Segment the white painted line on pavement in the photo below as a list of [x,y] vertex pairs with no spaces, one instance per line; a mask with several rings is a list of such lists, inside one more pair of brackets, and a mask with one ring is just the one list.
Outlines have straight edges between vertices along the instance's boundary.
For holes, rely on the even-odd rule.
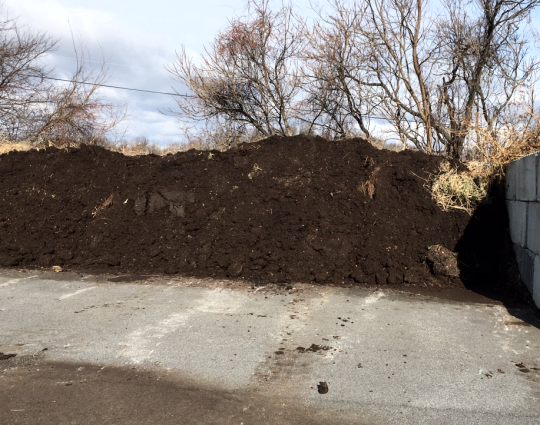
[[128,337],[127,347],[116,357],[127,357],[135,364],[139,364],[150,357],[154,351],[153,347],[160,346],[156,342],[168,334],[172,333],[181,326],[186,324],[187,321],[194,312],[193,310],[189,310],[179,313],[173,313],[166,318],[155,325],[151,325],[134,331]]
[[13,279],[2,284],[0,284],[0,287],[4,287],[14,283],[19,283],[17,282],[23,281],[37,277],[39,276],[35,275],[34,276],[30,276],[22,278],[17,279]]
[[230,314],[240,309],[247,300],[247,297],[239,295],[230,290],[216,289],[204,291],[199,301],[197,300],[196,305],[181,312],[173,313],[156,324],[152,324],[136,330],[130,333],[127,337],[127,341],[123,345],[127,346],[116,357],[126,357],[130,359],[132,363],[139,364],[149,359],[154,352],[155,348],[160,346],[162,338],[174,332],[180,327],[186,325],[188,321],[193,315],[201,313]]
[[58,298],[58,300],[63,300],[68,298],[79,294],[96,288],[98,286],[92,286],[94,287],[84,288],[79,290],[72,293],[63,295]]
[[364,304],[371,304],[376,302],[385,296],[384,292],[380,291],[378,291],[371,295],[370,295],[364,299]]

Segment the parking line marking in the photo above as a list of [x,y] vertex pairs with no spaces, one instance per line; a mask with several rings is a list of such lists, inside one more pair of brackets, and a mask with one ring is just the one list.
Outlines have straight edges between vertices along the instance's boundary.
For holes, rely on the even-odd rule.
[[30,276],[22,278],[17,279],[13,279],[0,285],[0,287],[4,287],[14,283],[18,283],[18,282],[27,280],[32,278],[39,277],[36,275],[32,276]]
[[81,289],[72,293],[63,295],[58,298],[58,300],[63,300],[68,298],[79,294],[96,288],[98,286],[91,286],[93,287],[85,288]]

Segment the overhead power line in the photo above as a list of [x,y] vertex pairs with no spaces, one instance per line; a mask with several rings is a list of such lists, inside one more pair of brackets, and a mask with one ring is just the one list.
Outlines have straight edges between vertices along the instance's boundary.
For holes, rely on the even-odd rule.
[[[40,78],[57,81],[78,83],[76,84],[90,85],[104,87],[118,89],[122,90],[156,94],[174,96],[190,98],[195,96],[190,95],[168,92],[154,91],[142,89],[133,88],[117,86],[109,85],[98,83],[94,83],[57,78],[40,76]],[[379,120],[390,121],[388,118],[380,116],[368,115],[364,115],[364,117]],[[417,121],[413,119],[404,119],[404,121],[413,122]]]
[[185,94],[174,93],[170,92],[165,92],[146,90],[142,89],[132,88],[117,86],[108,85],[99,83],[93,83],[81,81],[77,81],[65,79],[49,77],[39,77],[44,79],[57,81],[77,83],[78,84],[90,85],[104,87],[117,89],[131,91],[142,92],[156,94],[185,97],[193,97]]

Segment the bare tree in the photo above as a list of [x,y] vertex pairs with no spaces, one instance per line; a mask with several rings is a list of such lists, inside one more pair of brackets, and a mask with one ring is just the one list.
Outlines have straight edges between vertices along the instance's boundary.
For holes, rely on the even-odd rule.
[[109,137],[113,135],[120,140],[124,134],[115,132],[115,128],[126,116],[126,105],[108,101],[99,95],[99,89],[108,77],[107,70],[103,64],[98,70],[86,70],[84,63],[84,55],[80,55],[74,47],[76,55],[76,69],[70,79],[62,84],[56,84],[43,93],[43,100],[42,107],[37,109],[27,127],[28,131],[27,139],[35,144],[51,144],[58,147],[75,146],[83,142],[89,144],[98,144],[102,142],[104,137],[109,136],[108,144],[112,143]]
[[[313,74],[322,88],[323,100],[327,91],[341,93],[333,98],[342,99],[341,108],[347,116],[353,117],[365,135],[369,135],[363,124],[363,118],[372,113],[385,117],[393,126],[405,148],[409,142],[427,153],[439,152],[459,159],[467,142],[474,134],[473,128],[480,123],[495,132],[515,92],[538,66],[537,62],[528,59],[528,41],[523,31],[523,26],[532,9],[537,6],[539,0],[444,0],[444,9],[434,13],[429,10],[430,2],[426,0],[360,0],[349,3],[339,0],[333,0],[330,14],[322,18],[312,38],[312,57],[317,63],[316,70],[323,70]],[[325,112],[337,126],[338,121],[329,112]],[[334,106],[329,110],[340,110]]]
[[261,136],[280,135],[292,135],[296,114],[296,105],[302,85],[302,74],[300,69],[299,54],[303,47],[302,23],[296,19],[291,6],[284,5],[277,11],[272,11],[267,0],[247,0],[247,17],[231,20],[225,31],[219,33],[207,49],[199,62],[188,56],[184,47],[177,56],[177,61],[167,68],[174,78],[192,91],[191,96],[177,98],[179,111],[171,111],[183,122],[217,121],[234,128],[237,134],[247,133],[254,128]]
[[[391,124],[393,137],[400,140],[404,148],[413,145],[423,152],[443,154],[458,159],[489,133],[494,140],[509,125],[528,114],[517,110],[515,96],[526,86],[539,67],[539,62],[531,56],[528,30],[528,17],[540,0],[444,0],[436,6],[428,0],[329,0],[329,7],[318,10],[318,18],[311,27],[294,13],[292,7],[284,4],[276,11],[270,9],[268,0],[248,0],[246,17],[232,20],[224,32],[220,32],[199,61],[189,58],[184,48],[168,71],[193,93],[177,99],[179,111],[173,111],[183,123],[190,122],[204,133],[210,126],[212,134],[226,134],[233,144],[245,139],[254,131],[261,136],[276,134],[290,135],[302,128],[303,132],[339,139],[359,134],[371,139],[373,134],[372,117],[380,117]],[[216,128],[226,129],[225,133],[215,133]]]
[[[12,140],[19,139],[21,134],[25,132],[25,118],[32,115],[36,108],[40,107],[44,101],[41,94],[50,90],[52,86],[51,82],[44,79],[51,71],[39,61],[43,56],[55,50],[58,42],[43,32],[34,33],[20,27],[15,20],[4,18],[0,23],[0,130],[7,139]],[[3,3],[0,3],[0,13],[3,13]]]
[[472,128],[482,126],[494,135],[502,125],[506,125],[509,110],[516,91],[525,87],[530,78],[536,71],[538,64],[534,59],[528,59],[528,40],[521,28],[533,8],[540,3],[536,0],[517,1],[497,0],[477,0],[472,14],[465,9],[465,2],[447,0],[446,9],[451,20],[437,22],[437,34],[442,55],[451,58],[451,62],[447,61],[445,73],[437,86],[438,100],[436,115],[439,122],[446,122],[446,126],[439,125],[435,128],[440,138],[445,140],[449,156],[459,158]]
[[365,45],[367,40],[361,36],[361,29],[364,19],[365,10],[359,7],[349,8],[343,0],[336,0],[331,5],[334,14],[324,15],[321,10],[318,11],[319,19],[306,34],[309,42],[303,56],[306,63],[305,84],[304,89],[306,93],[303,103],[304,109],[302,119],[309,123],[327,137],[338,139],[347,137],[356,133],[354,128],[358,128],[363,136],[370,138],[370,119],[375,109],[377,92],[369,85],[364,64],[366,60],[365,52],[369,50]]
[[[124,117],[126,112],[125,106],[106,101],[98,95],[98,88],[107,80],[107,69],[103,66],[95,72],[85,68],[84,51],[80,54],[74,44],[74,50],[76,57],[76,70],[70,78],[60,79],[55,77],[53,70],[44,65],[44,55],[54,52],[59,42],[43,32],[33,32],[19,25],[17,21],[12,19],[4,19],[0,24],[0,130],[4,139],[15,142],[21,140],[25,140],[37,145],[52,144],[59,146],[74,145],[81,142],[92,143],[100,139],[113,130]],[[0,13],[3,11],[1,2]]]

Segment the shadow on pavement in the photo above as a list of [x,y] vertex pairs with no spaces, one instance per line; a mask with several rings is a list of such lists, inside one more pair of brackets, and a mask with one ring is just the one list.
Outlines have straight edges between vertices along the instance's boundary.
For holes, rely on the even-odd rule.
[[27,357],[21,357],[2,362],[2,367],[6,369],[0,382],[0,424],[139,424],[256,424],[320,424],[363,423],[355,417],[354,422],[328,411],[322,411],[293,403],[290,398],[262,396],[248,387],[244,390],[233,391],[198,383],[165,370],[157,371],[146,371],[132,367],[116,367],[82,363],[40,361]]

